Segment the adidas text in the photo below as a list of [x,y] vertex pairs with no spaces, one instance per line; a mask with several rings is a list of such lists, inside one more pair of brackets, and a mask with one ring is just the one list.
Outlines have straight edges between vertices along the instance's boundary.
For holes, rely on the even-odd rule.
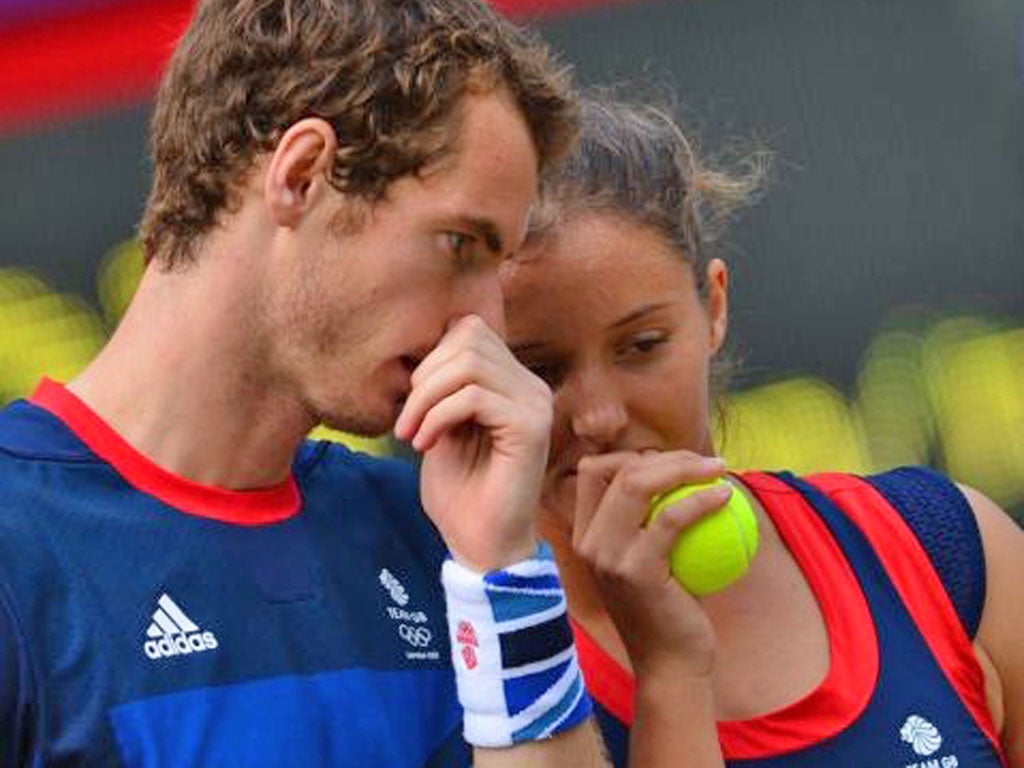
[[144,643],[144,651],[147,657],[153,660],[215,649],[219,646],[216,638],[212,632],[203,632],[189,635],[182,634],[164,637],[158,640],[149,640]]
[[201,630],[165,592],[157,601],[157,609],[152,615],[152,622],[146,632],[148,639],[143,644],[143,650],[146,656],[152,660],[209,651],[218,648],[218,641],[213,632]]

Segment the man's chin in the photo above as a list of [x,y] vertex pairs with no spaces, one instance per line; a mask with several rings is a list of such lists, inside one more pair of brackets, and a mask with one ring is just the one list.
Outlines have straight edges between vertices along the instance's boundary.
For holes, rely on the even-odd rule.
[[396,404],[390,411],[371,412],[367,411],[356,413],[349,412],[343,415],[327,413],[321,414],[321,420],[323,424],[332,429],[366,438],[377,438],[388,434],[393,428],[399,414],[401,406]]

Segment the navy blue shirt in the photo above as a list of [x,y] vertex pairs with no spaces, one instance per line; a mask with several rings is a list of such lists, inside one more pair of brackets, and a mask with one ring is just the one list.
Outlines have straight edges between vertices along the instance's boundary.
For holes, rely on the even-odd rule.
[[450,662],[439,573],[446,548],[419,507],[415,470],[403,462],[370,458],[329,443],[307,443],[296,458],[291,479],[277,488],[236,493],[203,486],[164,472],[135,451],[74,396],[55,383],[44,383],[31,402],[19,401],[0,411],[0,733],[0,766],[319,766],[468,766],[471,753],[461,738],[461,719]]

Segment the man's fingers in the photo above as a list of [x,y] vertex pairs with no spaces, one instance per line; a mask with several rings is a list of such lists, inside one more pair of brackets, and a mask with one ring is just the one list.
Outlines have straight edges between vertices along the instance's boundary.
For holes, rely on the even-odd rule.
[[483,357],[491,359],[496,363],[500,363],[505,357],[513,357],[501,337],[478,316],[471,315],[462,318],[452,325],[435,347],[418,365],[412,375],[412,383],[414,388],[467,350],[474,350]]
[[422,423],[434,407],[443,400],[463,388],[472,385],[493,389],[492,382],[501,378],[501,374],[492,362],[473,350],[463,350],[427,378],[421,379],[419,384],[414,387],[403,407],[395,426],[395,434],[402,439],[409,439],[422,429]]
[[412,377],[413,388],[395,425],[395,434],[401,439],[409,440],[419,431],[422,421],[434,406],[463,387],[477,385],[513,400],[523,400],[534,395],[545,400],[550,400],[550,392],[544,384],[517,361],[498,336],[478,318],[468,317],[460,321],[433,352],[418,366]]
[[412,445],[418,452],[424,452],[433,447],[443,434],[449,430],[468,422],[475,422],[487,427],[499,423],[502,419],[509,420],[514,417],[512,404],[505,398],[477,385],[473,384],[462,388],[438,402],[429,410],[412,439]]

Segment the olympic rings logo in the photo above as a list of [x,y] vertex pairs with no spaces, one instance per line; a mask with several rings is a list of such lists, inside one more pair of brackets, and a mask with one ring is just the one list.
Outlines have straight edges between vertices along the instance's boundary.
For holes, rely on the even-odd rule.
[[425,627],[419,626],[419,627],[406,624],[400,624],[398,631],[401,638],[414,647],[425,647],[429,645],[432,639],[432,633]]

